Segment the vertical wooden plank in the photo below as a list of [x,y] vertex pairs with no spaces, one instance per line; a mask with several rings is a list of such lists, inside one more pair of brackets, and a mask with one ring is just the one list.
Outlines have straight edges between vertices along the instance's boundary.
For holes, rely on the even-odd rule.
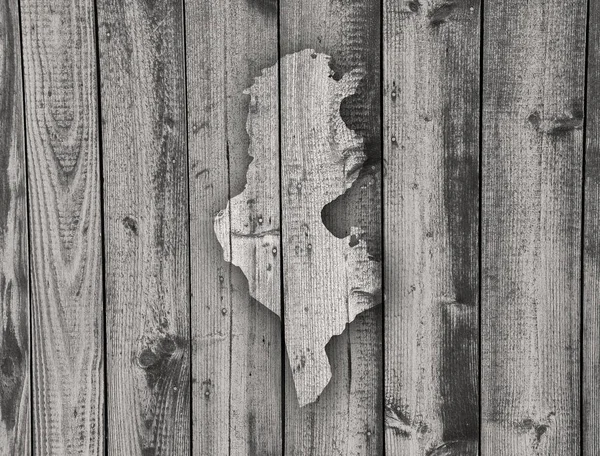
[[[284,277],[287,289],[285,302],[286,340],[298,331],[298,323],[292,315],[293,307],[303,304],[314,308],[318,305],[310,299],[311,291],[306,289],[301,300],[295,302],[293,282],[302,283],[300,271],[307,266],[310,270],[310,255],[317,255],[327,244],[329,233],[339,239],[340,249],[353,245],[349,240],[353,233],[365,245],[369,261],[376,264],[381,259],[381,240],[380,195],[381,191],[380,102],[380,4],[372,1],[318,0],[299,2],[284,0],[280,2],[281,38],[281,57],[311,48],[319,59],[322,54],[331,56],[330,68],[335,71],[335,80],[358,70],[361,78],[353,94],[344,99],[339,108],[339,115],[349,130],[354,131],[359,148],[366,156],[356,179],[347,189],[344,185],[337,192],[340,196],[326,202],[323,208],[316,207],[328,232],[319,238],[318,232],[310,233],[310,247],[294,236],[294,221],[311,219],[310,210],[293,211],[297,189],[289,186],[291,178],[298,177],[299,168],[293,166],[294,154],[305,154],[313,145],[302,150],[295,150],[293,135],[306,144],[306,131],[294,130],[303,114],[296,104],[302,97],[294,98],[295,84],[302,83],[301,76],[282,68],[282,128],[284,144],[282,148],[284,220],[283,261],[289,265]],[[360,314],[324,347],[331,370],[331,379],[316,401],[307,405],[295,385],[293,371],[298,375],[298,366],[302,366],[302,358],[291,357],[286,366],[286,409],[285,424],[286,454],[293,455],[313,454],[378,455],[383,452],[382,427],[382,319],[381,306]],[[325,268],[344,268],[341,264],[335,265],[321,258]],[[309,192],[310,176],[303,184]],[[312,166],[306,163],[301,166],[308,170]],[[328,92],[323,88],[324,104]],[[340,183],[332,183],[333,192]],[[380,296],[376,296],[374,302],[380,302]],[[337,274],[327,277],[332,281]]]
[[566,3],[554,0],[535,0],[527,2],[497,1],[485,5],[483,82],[482,227],[482,454],[487,455],[580,455],[580,259],[583,98],[584,90],[586,2],[581,0]]
[[30,403],[29,392],[30,370],[29,333],[29,285],[26,175],[26,168],[23,123],[23,101],[21,63],[21,49],[19,15],[17,4],[9,0],[0,1],[0,316],[1,320],[0,331],[0,456],[30,455]]
[[190,365],[187,162],[183,6],[182,1],[100,0],[98,4],[101,83],[106,245],[108,444],[108,454],[181,455],[190,453]]
[[230,268],[225,262],[213,229],[213,215],[225,206],[229,192],[226,126],[226,103],[225,46],[227,2],[185,1],[187,51],[186,55],[188,103],[187,114],[188,130],[190,209],[191,326],[192,336],[192,414],[193,418],[192,437],[195,454],[229,455],[229,418],[231,367],[231,303]]
[[584,210],[583,291],[583,336],[582,345],[583,367],[583,401],[582,405],[583,417],[583,454],[587,456],[600,453],[600,385],[598,381],[600,374],[600,228],[600,105],[600,4],[592,0],[589,4],[588,33],[587,80],[585,164]]
[[[276,278],[277,289],[268,293],[277,300],[277,309],[267,310],[268,302],[256,302],[251,296],[257,297],[256,274],[252,274],[250,290],[244,273],[226,260],[243,255],[245,246],[251,249],[252,269],[257,271],[265,265],[255,257],[254,240],[263,237],[248,236],[249,245],[238,231],[228,229],[237,223],[251,227],[258,233],[268,229],[268,214],[274,216],[270,223],[278,226],[279,201],[277,80],[271,92],[245,93],[250,87],[257,87],[256,78],[277,60],[277,7],[269,0],[232,0],[216,2],[186,0],[186,21],[189,149],[190,153],[191,279],[192,294],[194,454],[227,455],[232,454],[281,455],[281,345],[280,324],[277,317],[279,296],[279,268],[270,267],[270,275]],[[230,212],[224,212],[217,218],[228,226],[214,225],[217,214],[229,206],[228,199],[233,199]],[[226,232],[221,246],[215,232],[222,233]],[[269,111],[258,112],[263,103],[269,106]],[[259,212],[265,223],[259,225]],[[265,154],[275,155],[270,160]]]
[[57,454],[81,454],[98,455],[104,452],[103,407],[104,403],[102,319],[103,308],[99,152],[95,44],[95,23],[93,2],[88,0],[47,2],[35,0],[22,0],[21,6],[26,124],[28,151],[29,213],[31,239],[33,435],[33,452],[40,455]]
[[478,237],[479,140],[480,5],[477,0],[458,2],[385,0],[384,5],[384,158],[386,165],[384,182],[385,284],[385,406],[386,450],[388,454],[417,455],[428,454],[477,455],[479,438],[478,371]]

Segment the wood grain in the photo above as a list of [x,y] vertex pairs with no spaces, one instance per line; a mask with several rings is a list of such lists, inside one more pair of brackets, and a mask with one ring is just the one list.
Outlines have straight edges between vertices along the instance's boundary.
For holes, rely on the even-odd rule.
[[93,2],[85,0],[48,2],[33,0],[22,0],[21,5],[26,125],[28,151],[29,217],[31,240],[31,265],[33,453],[41,455],[56,454],[77,454],[98,455],[104,452],[103,408],[104,404],[102,317],[103,310],[99,151],[95,46],[95,24]]
[[589,2],[588,32],[587,81],[586,122],[584,209],[583,294],[583,313],[582,317],[583,327],[582,351],[583,361],[583,402],[581,406],[583,414],[582,441],[583,455],[587,456],[600,453],[600,385],[598,381],[600,377],[600,244],[599,240],[600,222],[598,216],[600,212],[600,32],[600,4],[596,2]]
[[[239,268],[224,260],[224,256],[236,258],[245,252],[246,244],[254,256],[254,243],[247,244],[228,229],[242,219],[256,230],[260,214],[266,227],[270,216],[279,215],[278,136],[278,85],[259,102],[269,101],[270,113],[255,113],[257,93],[246,93],[264,69],[273,65],[277,59],[277,7],[267,0],[232,0],[217,2],[186,0],[187,71],[188,77],[188,124],[190,160],[191,262],[193,354],[193,437],[195,454],[226,455],[230,454],[281,455],[281,340],[279,314],[279,268],[271,267],[270,271],[258,258],[249,263],[253,285],[249,288],[246,277]],[[228,226],[221,247],[213,226],[215,216],[228,205],[228,200],[237,197],[241,205],[232,204],[232,210],[221,220]],[[275,307],[268,309],[270,302],[256,302],[251,296],[257,296],[255,277],[271,276],[269,294]],[[263,121],[269,132],[260,132],[250,121],[249,113],[254,113],[255,125]],[[265,188],[278,203],[267,209]],[[261,154],[275,154],[275,159],[263,162]],[[252,183],[264,185],[255,191]]]
[[0,3],[0,322],[0,421],[0,456],[27,455],[31,453],[29,381],[30,377],[29,326],[29,275],[26,170],[24,139],[23,101],[21,63],[21,50],[19,12],[15,2],[5,0]]
[[473,456],[478,455],[478,308],[479,68],[480,5],[476,0],[463,2],[415,1],[397,2],[386,0],[384,4],[384,151],[385,325],[385,406],[386,452],[391,455],[447,454]]
[[[306,49],[332,56],[330,67],[335,70],[338,79],[350,71],[361,68],[364,74],[354,95],[347,98],[341,104],[340,115],[349,129],[354,130],[362,141],[366,161],[352,186],[322,209],[322,220],[328,230],[339,239],[351,236],[352,226],[362,231],[370,256],[377,260],[381,259],[380,176],[381,171],[379,62],[380,6],[378,2],[364,1],[313,0],[306,2],[293,2],[285,0],[280,2],[281,38],[281,56]],[[289,362],[286,367],[286,415],[285,420],[286,454],[381,454],[382,450],[382,313],[380,307],[364,312],[348,325],[342,334],[333,338],[326,347],[332,378],[316,402],[300,408]]]
[[100,0],[98,6],[102,110],[107,315],[107,349],[108,453],[116,455],[187,455],[191,449],[190,341],[187,160],[183,4],[177,1],[156,2],[141,0]]
[[484,20],[482,194],[482,454],[523,455],[551,454],[559,456],[580,454],[580,285],[581,211],[586,1],[563,2],[535,0],[521,3],[502,1],[486,4]]
[[282,168],[282,237],[285,316],[285,341],[300,407],[316,400],[331,378],[330,368],[324,348],[333,335],[337,335],[360,313],[374,306],[376,293],[380,292],[380,262],[369,258],[363,232],[353,227],[351,235],[341,239],[333,235],[322,222],[321,212],[325,205],[342,195],[354,182],[365,158],[361,138],[345,125],[340,115],[341,101],[353,95],[363,75],[363,69],[349,71],[339,81],[334,79],[329,65],[330,57],[309,49],[283,57],[280,61],[282,110],[281,164]]

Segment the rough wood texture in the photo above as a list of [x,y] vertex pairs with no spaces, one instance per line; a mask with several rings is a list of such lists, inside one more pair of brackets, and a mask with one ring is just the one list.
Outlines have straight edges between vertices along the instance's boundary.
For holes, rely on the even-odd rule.
[[[340,116],[350,130],[354,130],[360,139],[367,159],[353,185],[341,196],[326,204],[322,211],[322,221],[331,233],[341,239],[352,235],[352,226],[365,233],[362,238],[366,242],[368,254],[377,261],[381,259],[380,177],[381,163],[380,135],[379,62],[380,3],[371,1],[317,0],[294,2],[285,0],[280,3],[282,56],[306,49],[332,56],[330,67],[336,72],[335,80],[353,70],[362,69],[364,73],[355,94],[345,99],[340,106]],[[379,455],[382,451],[382,368],[381,364],[382,322],[381,308],[377,307],[361,314],[327,345],[326,350],[332,374],[331,380],[316,402],[300,408],[292,376],[292,365],[286,363],[286,417],[285,422],[286,454],[360,454]]]
[[478,444],[478,299],[479,77],[479,5],[476,0],[457,3],[426,1],[395,2],[386,0],[384,4],[384,183],[385,292],[385,420],[387,453],[397,455],[449,454],[476,456]]
[[[259,226],[259,212],[265,222],[279,216],[278,135],[278,95],[277,80],[271,93],[250,95],[247,91],[264,69],[273,65],[277,58],[277,7],[268,0],[233,0],[214,2],[186,0],[186,13],[188,92],[188,121],[190,164],[192,327],[194,338],[193,365],[194,453],[216,455],[240,454],[259,455],[281,455],[281,344],[280,323],[275,313],[279,313],[279,268],[262,269],[265,264],[258,260],[252,262],[271,283],[270,293],[277,296],[276,308],[266,309],[270,302],[262,298],[260,304],[249,296],[256,296],[256,284],[249,286],[242,270],[223,260],[245,253],[254,254],[253,246],[245,244],[241,236],[225,234],[220,245],[213,227],[215,215],[226,207],[230,198],[242,202],[230,213],[233,220],[243,216],[254,229]],[[257,97],[271,105],[264,121],[269,133],[258,131],[261,117],[257,112]],[[272,192],[278,203],[274,208],[264,208],[263,191]],[[250,186],[258,181],[266,185],[256,193]],[[274,154],[274,158],[267,159],[267,168],[262,160],[264,154]],[[221,222],[230,226],[230,215]],[[248,274],[254,283],[254,274]]]
[[329,68],[330,57],[310,50],[305,50],[280,59],[282,112],[281,118],[282,204],[282,229],[285,341],[300,407],[316,400],[332,377],[325,351],[326,344],[360,313],[374,306],[380,289],[381,270],[379,262],[369,257],[363,231],[353,227],[350,235],[341,239],[334,236],[323,223],[321,213],[325,206],[343,194],[356,179],[366,157],[362,141],[358,134],[347,128],[340,115],[341,101],[353,95],[364,73],[362,69],[350,71],[338,81],[332,77],[333,71]]
[[98,4],[101,82],[106,250],[108,423],[108,453],[116,455],[181,455],[190,452],[190,319],[189,304],[187,162],[184,49],[183,42],[183,4],[178,1],[155,2],[142,0],[100,0]]
[[502,456],[547,454],[562,456],[580,454],[580,368],[580,257],[582,152],[586,3],[582,0],[566,3],[555,0],[534,0],[527,2],[497,1],[485,5],[483,81],[482,232],[482,453]]
[[95,26],[93,2],[87,0],[50,2],[34,0],[22,0],[21,4],[26,124],[28,152],[29,212],[31,240],[33,432],[33,452],[40,455],[57,454],[101,455],[104,450],[103,409],[104,403],[102,317],[103,308],[99,154],[95,44]]
[[600,3],[592,0],[589,5],[588,53],[587,94],[586,118],[587,122],[585,162],[584,245],[583,297],[584,301],[582,322],[583,326],[582,354],[583,358],[583,404],[581,404],[583,415],[583,427],[582,431],[583,455],[587,456],[600,453],[600,370],[600,200]]
[[21,63],[21,45],[17,4],[10,0],[2,0],[0,4],[0,323],[0,456],[30,455],[29,340],[29,286],[26,175],[26,168],[23,125],[23,101]]

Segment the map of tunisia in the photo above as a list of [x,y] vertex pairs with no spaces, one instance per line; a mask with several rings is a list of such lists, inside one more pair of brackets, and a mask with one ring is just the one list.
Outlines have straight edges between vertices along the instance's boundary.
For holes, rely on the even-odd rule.
[[[331,378],[331,372],[325,349],[326,344],[360,313],[374,306],[381,286],[381,264],[368,255],[366,242],[360,228],[352,228],[351,235],[342,239],[335,237],[322,223],[321,210],[329,203],[344,193],[356,179],[365,159],[363,139],[347,127],[340,115],[340,106],[343,99],[354,94],[364,72],[360,68],[349,72],[339,81],[335,80],[326,55],[304,50],[280,59],[280,75],[276,65],[265,69],[246,93],[251,95],[246,129],[250,138],[249,153],[253,158],[247,172],[247,185],[243,192],[230,200],[227,207],[215,217],[215,232],[224,252],[224,259],[239,267],[247,278],[251,295],[276,314],[285,318],[285,341],[300,407],[317,399]],[[281,125],[279,121],[278,91],[281,79]],[[283,304],[280,287],[283,272]],[[281,128],[281,155],[279,147],[279,128]]]

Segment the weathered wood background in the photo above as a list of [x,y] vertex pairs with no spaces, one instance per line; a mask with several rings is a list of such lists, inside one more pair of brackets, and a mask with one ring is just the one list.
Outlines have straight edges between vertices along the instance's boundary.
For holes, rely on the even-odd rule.
[[597,456],[600,452],[600,3],[592,0],[496,0],[0,0],[0,456],[49,455],[455,456]]

